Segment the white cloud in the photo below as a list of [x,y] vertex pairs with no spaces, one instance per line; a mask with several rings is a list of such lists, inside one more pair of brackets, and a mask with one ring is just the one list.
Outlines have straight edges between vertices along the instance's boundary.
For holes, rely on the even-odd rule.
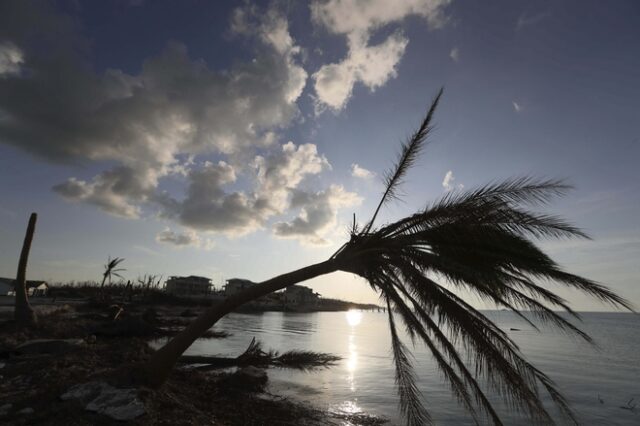
[[391,23],[399,22],[411,15],[424,16],[431,28],[440,28],[445,21],[444,8],[451,0],[405,0],[401,1],[373,0],[365,2],[354,0],[329,0],[327,1],[315,1],[311,4],[312,20],[332,33],[346,36],[348,47],[347,57],[337,63],[325,64],[313,75],[317,113],[328,107],[335,111],[341,110],[347,104],[356,83],[362,83],[372,91],[383,85],[390,79],[396,76],[396,69],[409,41],[401,32],[397,31],[375,46],[370,46],[369,42],[372,32]]
[[[161,183],[171,178],[188,178],[190,191],[210,197],[201,202],[213,212],[234,214],[239,206],[253,207],[252,193],[226,192],[220,188],[228,183],[223,180],[212,183],[210,188],[204,189],[222,168],[222,164],[205,166],[202,171],[192,170],[198,156],[204,154],[226,158],[230,163],[243,164],[261,150],[267,158],[270,149],[278,149],[276,133],[299,116],[297,102],[306,82],[307,74],[295,57],[299,50],[289,33],[287,20],[273,9],[255,16],[247,35],[258,40],[262,47],[253,60],[236,64],[224,71],[212,70],[203,59],[192,58],[183,44],[171,43],[158,55],[144,60],[140,73],[130,74],[113,68],[99,74],[86,64],[85,51],[73,47],[83,41],[71,28],[56,26],[60,34],[48,39],[55,46],[46,57],[38,50],[26,55],[12,43],[0,44],[0,110],[12,119],[0,121],[0,140],[51,161],[83,163],[98,161],[114,163],[111,168],[91,178],[72,177],[52,189],[68,200],[92,204],[109,213],[124,217],[135,218],[141,216],[143,207],[161,204],[163,215],[170,214],[206,228],[209,223],[199,217],[196,199],[188,194],[184,200],[178,201],[160,190]],[[25,28],[15,35],[16,39],[40,29],[25,18]],[[230,216],[218,222],[228,221],[231,227],[236,223],[251,224],[247,218]],[[301,148],[294,160],[304,163],[309,156],[303,158],[307,148]],[[56,23],[63,18],[41,15],[38,20]],[[14,75],[21,64],[31,71],[22,77]],[[19,16],[30,17],[30,11],[23,10]],[[305,164],[300,167],[318,168],[318,164]],[[0,28],[5,28],[4,17],[0,17]],[[8,28],[20,27],[20,23],[15,23]],[[243,173],[242,167],[232,172]]]
[[188,185],[186,197],[180,201],[166,195],[157,197],[153,200],[161,205],[163,217],[176,219],[184,226],[198,230],[222,233],[229,236],[243,235],[263,227],[267,220],[275,215],[284,214],[290,206],[291,194],[307,176],[316,175],[331,167],[324,156],[318,154],[316,146],[312,144],[296,145],[289,141],[278,151],[274,151],[265,156],[257,156],[250,162],[249,167],[253,172],[255,184],[253,191],[228,191],[225,187],[235,183],[238,175],[236,168],[228,163],[221,161],[216,164],[207,161],[200,167],[192,166],[187,177]]
[[172,230],[168,227],[167,227],[156,235],[156,241],[163,244],[173,245],[178,248],[189,247],[195,247],[202,248],[206,250],[209,250],[213,248],[215,244],[212,240],[200,238],[196,232],[192,230],[186,230],[180,233]]
[[317,152],[317,147],[313,144],[303,144],[297,147],[291,141],[282,146],[281,152],[274,152],[268,156],[257,156],[251,164],[257,171],[256,205],[261,208],[265,208],[273,212],[282,213],[286,207],[286,201],[290,190],[295,189],[306,176],[318,174],[331,168],[328,160]]
[[140,203],[147,201],[149,196],[153,193],[157,184],[158,175],[153,169],[122,167],[115,167],[96,176],[89,182],[72,177],[63,183],[54,186],[53,190],[68,200],[85,202],[97,206],[103,210],[114,215],[129,218],[137,218],[140,214]]
[[169,244],[177,246],[195,246],[199,244],[199,238],[197,234],[193,231],[189,230],[183,233],[179,233],[174,231],[167,227],[156,235],[156,241],[162,243]]
[[[230,31],[258,43],[251,61],[234,63],[224,70],[213,69],[202,59],[194,58],[180,42],[169,43],[161,53],[143,61],[139,72],[131,73],[116,69],[97,71],[90,63],[89,43],[81,37],[68,17],[53,15],[53,9],[34,11],[18,2],[9,6],[23,9],[10,25],[6,26],[9,14],[0,14],[1,39],[12,41],[1,45],[0,112],[12,120],[0,120],[0,142],[11,145],[47,160],[67,164],[109,164],[108,169],[93,176],[72,176],[52,189],[68,201],[87,203],[113,215],[138,219],[146,214],[178,222],[188,230],[182,233],[166,230],[157,237],[166,243],[193,245],[199,231],[220,233],[230,236],[242,235],[267,226],[269,220],[288,214],[294,194],[306,178],[330,169],[329,163],[313,144],[278,143],[280,132],[301,116],[297,103],[309,76],[301,64],[302,50],[291,36],[287,19],[274,8],[264,11],[251,5],[234,11]],[[369,69],[359,72],[359,77],[373,88],[382,83],[384,77]],[[23,51],[15,46],[34,46],[24,42],[35,35],[46,40],[48,48]],[[342,205],[337,194],[327,189],[331,211]],[[199,247],[207,247],[207,241],[200,239]],[[380,55],[373,47],[370,53]]]
[[336,111],[344,108],[352,93],[355,84],[361,82],[372,91],[382,86],[390,79],[397,75],[396,68],[406,48],[408,41],[401,33],[397,32],[378,45],[372,46],[365,45],[368,40],[359,39],[349,41],[349,55],[341,62],[322,66],[317,72],[313,74],[314,86],[318,103],[318,112],[325,105]]
[[293,238],[310,245],[325,245],[330,242],[325,238],[327,234],[334,230],[337,224],[337,210],[342,207],[348,207],[360,204],[362,200],[357,194],[347,191],[340,185],[331,185],[327,190],[315,192],[296,191],[293,196],[291,207],[300,209],[299,215],[289,222],[277,222],[274,227],[274,235],[283,238]]
[[20,72],[21,65],[24,61],[23,51],[14,44],[10,42],[0,42],[0,79],[3,75],[16,74]]
[[521,112],[522,108],[522,107],[518,102],[514,101],[512,101],[512,105],[514,109],[515,112]]
[[370,179],[374,177],[375,173],[364,168],[360,166],[356,163],[351,164],[351,175],[354,177],[364,179]]
[[458,62],[460,58],[459,48],[455,47],[450,51],[449,57],[455,62]]
[[455,184],[455,182],[456,178],[454,177],[453,173],[450,169],[445,175],[445,176],[442,183],[443,188],[448,191],[456,189],[460,190],[464,188],[464,184]]
[[332,32],[337,34],[366,33],[391,23],[400,21],[411,15],[417,15],[426,19],[432,28],[440,28],[446,21],[443,8],[452,0],[397,0],[393,1],[383,0],[370,0],[366,1],[356,0],[329,0],[327,1],[314,1],[311,6],[312,17],[314,21],[323,25]]

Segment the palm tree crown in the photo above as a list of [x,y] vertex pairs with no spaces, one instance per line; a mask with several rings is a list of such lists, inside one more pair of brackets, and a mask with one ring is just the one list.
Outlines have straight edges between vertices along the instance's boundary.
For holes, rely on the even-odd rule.
[[[538,319],[591,342],[587,335],[552,309],[560,309],[579,319],[562,298],[540,284],[545,281],[574,287],[614,306],[632,309],[629,303],[598,283],[566,272],[534,244],[533,239],[577,237],[588,238],[583,232],[558,217],[530,212],[525,207],[545,204],[555,196],[564,194],[570,187],[562,182],[524,177],[491,184],[466,192],[450,192],[440,200],[406,218],[374,229],[374,222],[381,206],[394,196],[398,185],[420,151],[431,128],[430,123],[442,91],[439,92],[421,126],[403,147],[396,167],[387,174],[387,188],[371,220],[361,229],[354,223],[350,240],[333,255],[340,269],[364,277],[387,305],[401,409],[410,425],[422,425],[430,422],[429,414],[422,404],[407,349],[397,334],[396,316],[400,318],[412,340],[422,341],[430,351],[457,399],[467,408],[478,423],[485,416],[495,424],[503,424],[485,393],[487,387],[504,398],[511,407],[528,415],[531,419],[549,424],[554,422],[542,403],[536,387],[541,384],[567,418],[576,421],[569,407],[551,379],[526,360],[513,340],[484,315],[467,303],[452,290],[465,290],[499,306],[508,308],[537,328],[522,311],[529,311]],[[463,347],[472,362],[465,362],[459,348]]]
[[108,279],[109,283],[111,283],[112,277],[115,276],[119,278],[123,278],[119,273],[126,270],[123,268],[118,268],[116,267],[126,259],[117,257],[112,259],[109,257],[106,265],[104,265],[105,270],[103,273],[103,278],[101,287],[104,286],[105,281]]

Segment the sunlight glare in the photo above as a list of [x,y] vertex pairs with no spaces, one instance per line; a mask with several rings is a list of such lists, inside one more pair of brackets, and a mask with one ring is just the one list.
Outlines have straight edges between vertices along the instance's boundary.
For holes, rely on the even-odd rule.
[[362,317],[362,312],[357,310],[350,310],[346,312],[346,318],[349,325],[353,327],[359,325],[361,321]]

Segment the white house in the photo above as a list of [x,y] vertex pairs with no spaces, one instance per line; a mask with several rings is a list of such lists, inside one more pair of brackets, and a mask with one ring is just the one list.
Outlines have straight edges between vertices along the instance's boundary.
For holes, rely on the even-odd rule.
[[255,283],[249,280],[236,278],[231,279],[227,280],[224,290],[225,296],[230,296],[239,292],[251,286],[255,285]]
[[172,276],[166,281],[166,292],[173,295],[187,297],[202,296],[206,296],[211,293],[212,289],[211,279],[205,277],[193,276],[184,277]]
[[[45,281],[35,280],[28,280],[26,283],[27,295],[30,297],[43,297],[47,295],[49,289],[48,285]],[[15,280],[11,278],[0,278],[0,295],[7,296],[15,296],[15,290],[14,286]]]

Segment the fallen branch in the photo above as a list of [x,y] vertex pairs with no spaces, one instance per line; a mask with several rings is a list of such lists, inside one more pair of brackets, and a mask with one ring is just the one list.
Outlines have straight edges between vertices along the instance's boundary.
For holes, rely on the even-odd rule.
[[236,366],[240,367],[249,366],[290,368],[302,370],[310,370],[320,368],[329,368],[342,358],[331,354],[309,351],[290,351],[280,354],[276,351],[263,352],[261,343],[253,338],[250,344],[243,354],[235,358],[227,357],[203,356],[190,356],[184,355],[180,357],[179,363],[184,364],[204,364],[197,368],[207,370],[225,368]]

